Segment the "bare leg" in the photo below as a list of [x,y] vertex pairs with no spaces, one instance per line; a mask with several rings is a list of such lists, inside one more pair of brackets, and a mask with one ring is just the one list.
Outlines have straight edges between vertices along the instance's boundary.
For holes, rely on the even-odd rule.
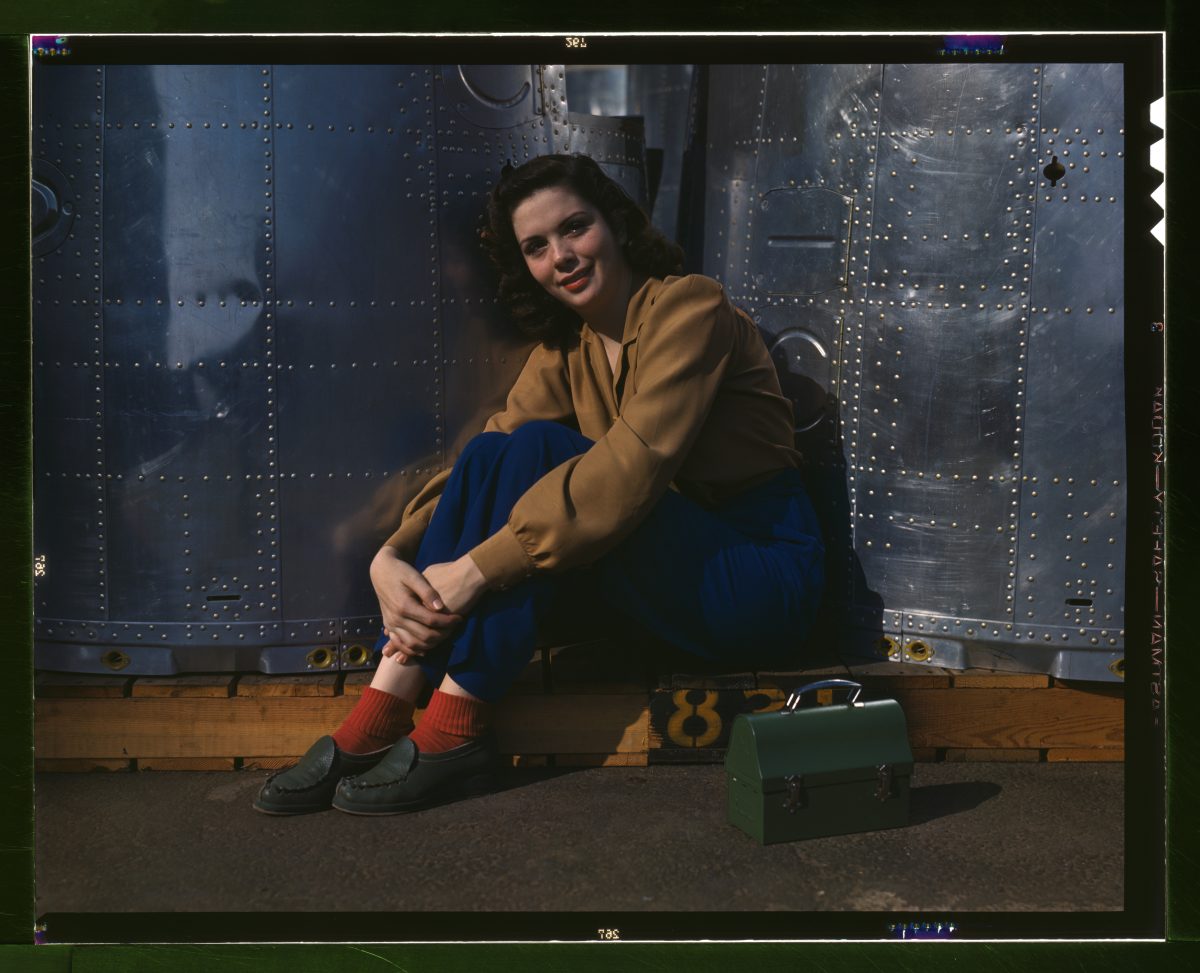
[[439,687],[438,687],[441,692],[449,695],[462,696],[472,700],[479,701],[478,698],[468,692],[460,686],[447,673],[444,677]]
[[392,658],[382,657],[370,684],[372,688],[392,695],[414,704],[426,683],[425,676],[417,663],[401,664]]

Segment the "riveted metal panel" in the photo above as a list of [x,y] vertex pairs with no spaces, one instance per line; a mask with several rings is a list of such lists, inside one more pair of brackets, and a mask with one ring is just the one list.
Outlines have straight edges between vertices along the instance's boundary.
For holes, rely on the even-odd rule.
[[217,305],[262,297],[262,215],[265,191],[262,172],[263,134],[259,130],[162,124],[154,129],[111,121],[105,135],[105,297],[135,306],[177,305],[181,301],[194,305]]
[[284,515],[283,550],[307,552],[307,556],[285,559],[282,576],[283,618],[337,619],[341,616],[379,611],[368,572],[372,557],[399,522],[404,504],[440,465],[440,454],[416,458],[420,465],[405,466],[403,475],[396,469],[334,473],[325,470],[287,473],[280,486]]
[[754,315],[779,376],[782,392],[793,401],[796,430],[800,434],[808,432],[824,417],[832,415],[838,377],[837,348],[840,337],[840,317],[829,309],[806,306],[772,305],[759,307]]
[[262,621],[278,618],[278,510],[272,478],[257,474],[164,475],[115,479],[108,482],[111,532],[108,572],[111,589],[111,618],[130,622],[155,621],[207,622]]
[[97,401],[98,390],[95,384],[95,371],[90,362],[48,363],[35,365],[34,399],[34,462],[39,474],[56,475],[97,471],[102,468],[102,438],[97,418],[100,408]]
[[770,174],[772,187],[824,188],[843,193],[861,192],[871,173],[879,109],[881,65],[770,65],[765,82],[761,128],[756,137],[756,169],[765,189],[764,177]]
[[[809,480],[832,544],[830,594],[858,627],[891,634],[896,657],[939,664],[1025,666],[1090,678],[1111,678],[1123,585],[1104,581],[1094,555],[1083,572],[1081,531],[1066,542],[1068,513],[1078,522],[1084,508],[1053,507],[1063,526],[1052,540],[1035,537],[1034,511],[1032,477],[1062,472],[1099,494],[1089,501],[1113,527],[1102,539],[1119,574],[1124,495],[1101,476],[1106,459],[1082,461],[1081,425],[1123,445],[1120,278],[1109,269],[1120,264],[1120,78],[1102,65],[966,64],[712,67],[708,122],[705,269],[756,315],[797,413],[797,443],[809,459]],[[832,281],[832,223],[804,204],[826,190],[848,200],[845,270]],[[1040,174],[1053,152],[1067,169],[1056,192]],[[1021,561],[1041,543],[1053,552],[1054,570]],[[829,391],[836,395],[836,423],[823,421],[815,404]],[[1043,596],[1050,574],[1075,603]],[[796,255],[771,252],[771,237],[791,242]],[[1094,307],[1090,331],[1078,303],[1086,293]],[[842,641],[858,651],[871,640],[855,632]],[[773,220],[816,228],[807,232],[773,226]],[[1095,320],[1101,305],[1115,308],[1107,323]],[[1080,219],[1043,212],[1050,203]],[[1071,649],[1085,644],[1094,655],[1074,657]]]
[[643,120],[639,117],[603,117],[569,111],[566,117],[570,152],[586,154],[592,157],[610,177],[620,185],[631,198],[644,208],[649,206],[648,189],[645,179],[645,137]]
[[219,129],[225,124],[233,128],[244,122],[261,122],[266,117],[270,93],[269,70],[263,66],[227,64],[137,65],[110,65],[105,68],[108,95],[105,125],[147,128],[152,126],[159,130],[202,129],[206,126]]
[[50,246],[35,251],[32,269],[35,441],[34,549],[43,571],[35,580],[35,610],[98,619],[108,617],[107,538],[103,409],[102,235],[103,67],[55,66],[54,70],[37,72],[39,83],[34,86],[33,181],[52,190],[52,204],[61,214]]
[[878,118],[878,155],[872,206],[861,214],[852,269],[858,300],[856,343],[842,352],[857,364],[854,395],[843,395],[843,408],[852,405],[850,445],[855,551],[863,571],[853,591],[856,603],[864,600],[864,589],[882,596],[885,607],[962,618],[1005,620],[1011,618],[1017,517],[1022,356],[1021,263],[1012,252],[1013,219],[1026,220],[1031,189],[1021,169],[1034,150],[1028,139],[1033,70],[1021,65],[888,65],[883,69]]
[[755,171],[755,155],[764,111],[763,96],[770,65],[714,65],[709,68],[708,104],[699,110],[706,111],[706,130],[704,186],[705,207],[703,261],[704,271],[722,282],[730,293],[740,298],[747,288],[745,280],[746,260],[743,250],[747,239],[746,211],[751,202],[752,183]]
[[[1010,552],[1015,515],[1016,483],[989,479],[951,481],[922,477],[862,473],[856,479],[855,544],[869,590],[881,595],[887,608],[995,618],[1004,617],[1011,602]],[[855,591],[856,600],[865,601],[863,592]]]
[[[495,273],[486,260],[478,242],[488,193],[520,141],[520,159],[550,151],[548,143],[532,133],[545,133],[539,67],[462,65],[444,67],[435,85],[436,177],[430,179],[438,247],[429,257],[440,282],[438,305],[430,309],[423,332],[431,338],[439,383],[425,401],[436,412],[439,431],[438,446],[445,448],[444,463],[451,464],[467,438],[480,430],[489,415],[501,407],[526,355],[511,353],[528,344],[516,331],[495,300]],[[511,89],[511,106],[498,96]]]
[[67,209],[60,218],[68,224],[70,236],[44,255],[35,249],[32,269],[34,313],[42,313],[42,309],[80,309],[81,317],[99,313],[94,303],[100,300],[100,215],[102,155],[103,68],[57,65],[51,70],[41,69],[36,72],[32,137],[33,176],[35,183],[52,183],[63,198],[53,200],[57,207]]
[[[505,129],[535,120],[542,114],[538,75],[540,65],[510,65],[461,64],[442,66],[439,76],[446,107],[473,129]],[[439,130],[443,124],[439,118]]]
[[980,473],[1011,473],[1016,469],[1019,444],[1018,380],[1019,376],[1021,314],[1018,309],[937,308],[907,305],[887,308],[867,317],[869,324],[863,354],[857,457],[860,469],[921,472],[927,477],[954,479]]
[[34,555],[41,563],[41,575],[35,570],[34,615],[100,619],[106,617],[107,584],[105,566],[105,494],[103,477],[94,474],[44,471],[38,468],[35,477],[35,496],[33,505]]
[[118,424],[122,435],[106,440],[108,470],[128,477],[163,473],[170,475],[236,474],[262,469],[272,435],[268,417],[265,348],[262,327],[251,314],[240,314],[241,308],[176,308],[166,314],[156,308],[124,308],[108,308],[108,343],[104,382],[106,422]]
[[629,65],[627,78],[628,114],[643,117],[646,148],[662,150],[662,168],[651,214],[653,224],[672,239],[676,237],[678,224],[682,159],[686,136],[693,65],[688,64],[668,64],[664,65]]
[[844,284],[849,243],[849,224],[853,204],[851,198],[827,189],[777,187],[760,193],[758,220],[759,226],[754,238],[751,261],[753,265],[752,279],[755,289],[773,296],[808,297],[838,292]]
[[[333,73],[297,66],[280,66],[275,113],[281,127],[274,131],[276,157],[275,178],[278,237],[278,291],[280,299],[340,305],[366,301],[384,289],[388,300],[429,296],[431,289],[428,255],[436,246],[429,191],[430,146],[432,81],[430,69],[366,66]],[[406,100],[404,116],[397,116],[396,98]]]
[[281,353],[278,381],[279,449],[283,471],[303,475],[380,473],[440,451],[440,421],[437,414],[438,368],[426,329],[413,327],[413,316],[433,315],[431,310],[358,307],[344,309],[284,309],[280,315]]
[[1028,416],[1025,432],[1017,620],[1027,626],[1060,626],[1072,648],[1123,646],[1126,477],[1123,353],[1124,319],[1122,65],[1046,65],[1039,133],[1041,137],[1039,169],[1057,155],[1067,172],[1054,186],[1039,172],[1030,329]]

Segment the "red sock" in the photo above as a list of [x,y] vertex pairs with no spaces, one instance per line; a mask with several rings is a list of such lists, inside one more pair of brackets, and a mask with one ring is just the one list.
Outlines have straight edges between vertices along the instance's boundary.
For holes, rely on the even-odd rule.
[[491,704],[469,697],[444,693],[439,690],[435,690],[416,730],[410,734],[410,738],[423,753],[439,753],[465,744],[483,735],[490,728],[492,708]]
[[355,754],[370,753],[390,746],[411,730],[414,704],[387,693],[368,686],[364,689],[359,701],[338,729],[332,735],[337,747],[344,752]]

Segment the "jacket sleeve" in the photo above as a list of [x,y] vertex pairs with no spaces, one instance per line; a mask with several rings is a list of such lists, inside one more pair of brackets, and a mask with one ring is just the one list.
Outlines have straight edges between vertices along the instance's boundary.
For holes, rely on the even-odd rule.
[[[509,395],[504,409],[489,418],[483,431],[510,432],[526,422],[542,419],[568,423],[574,416],[569,385],[566,351],[539,344],[533,349]],[[404,510],[399,528],[384,543],[394,548],[402,559],[411,562],[416,555],[425,532],[451,471],[446,468],[431,478]]]
[[738,338],[734,314],[719,284],[705,277],[690,276],[669,283],[644,313],[636,343],[636,386],[626,390],[617,419],[607,433],[586,452],[554,468],[530,488],[515,505],[506,526],[469,552],[484,575],[495,586],[505,588],[538,570],[555,571],[592,563],[630,534],[669,487],[708,416]]

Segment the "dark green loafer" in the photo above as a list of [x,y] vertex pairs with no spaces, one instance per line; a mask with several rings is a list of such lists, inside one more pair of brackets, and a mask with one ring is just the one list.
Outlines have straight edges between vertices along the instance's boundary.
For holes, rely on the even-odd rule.
[[361,775],[341,781],[333,798],[333,808],[350,813],[368,815],[383,815],[403,813],[490,790],[495,784],[495,740],[491,735],[442,753],[426,754],[420,752],[409,737],[402,738],[373,769]]
[[339,749],[331,736],[324,736],[314,743],[297,764],[268,778],[253,805],[256,810],[269,814],[288,815],[310,813],[329,809],[340,778],[360,774],[374,767],[390,751],[384,750],[364,755],[348,754]]

